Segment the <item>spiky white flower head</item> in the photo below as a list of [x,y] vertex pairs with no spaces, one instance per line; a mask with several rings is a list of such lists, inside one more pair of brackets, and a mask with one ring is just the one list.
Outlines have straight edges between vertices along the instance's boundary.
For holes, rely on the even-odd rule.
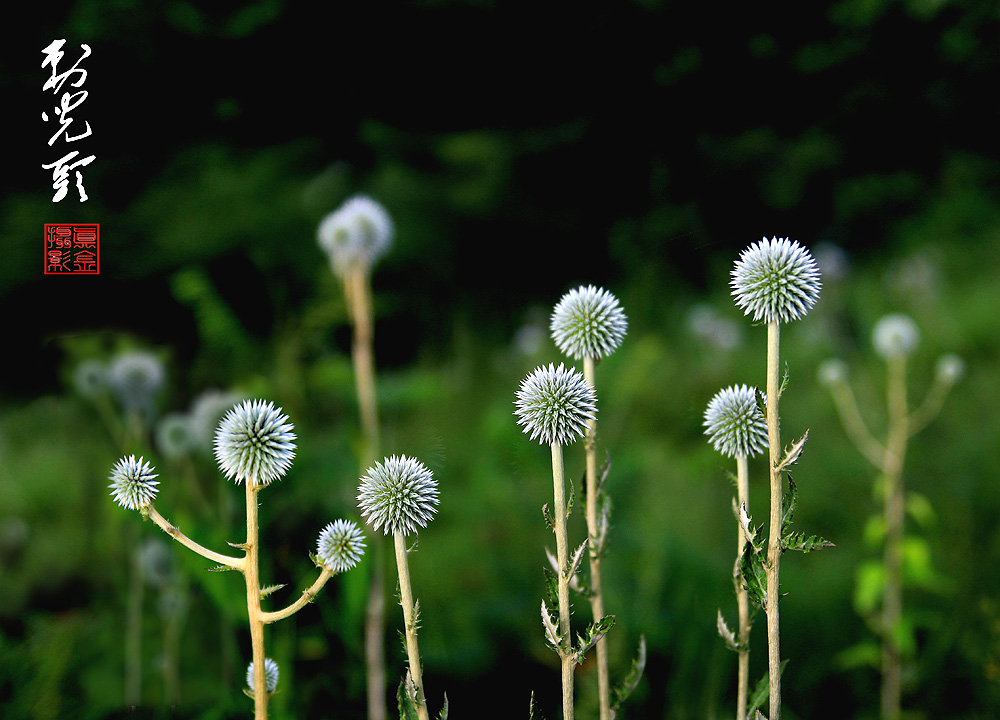
[[275,408],[272,403],[257,399],[245,401],[231,409],[222,420],[216,432],[215,441],[215,455],[221,470],[238,484],[251,478],[256,486],[266,485],[285,474],[295,454],[295,435],[286,415],[282,415],[282,408]]
[[831,358],[822,362],[817,369],[817,378],[822,385],[829,387],[837,385],[846,381],[849,373],[848,365],[842,360],[835,358]]
[[819,296],[821,285],[819,268],[809,251],[797,242],[784,239],[773,238],[769,240],[765,237],[762,241],[754,244],[743,251],[732,272],[731,287],[738,306],[756,322],[763,320],[767,323],[786,323],[803,317],[815,304]]
[[877,353],[885,359],[909,356],[916,348],[919,342],[919,330],[914,320],[907,315],[895,313],[883,316],[876,322],[872,334],[872,343]]
[[586,431],[588,422],[596,417],[596,395],[592,387],[580,372],[565,368],[561,362],[557,368],[552,365],[538,367],[522,381],[515,400],[517,421],[532,440],[538,440],[540,444],[570,444],[581,438]]
[[356,566],[364,553],[365,542],[363,533],[355,523],[341,519],[327,525],[320,533],[317,544],[317,557],[320,563],[335,572],[344,572]]
[[757,401],[757,389],[742,385],[728,387],[718,392],[710,401],[704,415],[705,432],[716,450],[729,457],[753,457],[764,451],[768,446],[768,435],[766,421]]
[[157,447],[164,456],[171,459],[176,459],[187,455],[194,448],[194,440],[189,416],[181,413],[171,413],[160,420],[157,424],[155,432]]
[[589,285],[569,291],[563,296],[555,307],[551,316],[550,329],[553,340],[563,353],[577,360],[587,357],[599,359],[610,354],[621,344],[627,329],[627,319],[616,297],[606,290]]
[[938,359],[936,366],[936,376],[940,380],[950,384],[958,381],[964,375],[965,369],[965,364],[960,356],[953,354],[947,354]]
[[359,266],[370,268],[390,247],[394,231],[392,220],[382,205],[366,195],[357,195],[350,198],[337,210],[327,215],[320,223],[317,234],[319,244],[327,254],[335,273],[342,278],[354,267]]
[[[277,664],[272,658],[265,658],[264,665],[266,692],[270,694],[276,690],[279,674],[279,669]],[[248,686],[251,692],[255,691],[254,679],[255,673],[255,664],[251,661],[248,666],[246,678]]]
[[105,391],[108,385],[108,369],[104,362],[95,358],[91,358],[81,361],[73,370],[73,387],[80,396],[87,398],[95,398]]
[[375,531],[382,529],[386,535],[408,535],[427,525],[435,514],[439,499],[438,485],[429,469],[417,460],[404,456],[393,456],[368,468],[366,475],[361,478],[357,499],[362,515]]
[[143,460],[141,455],[137,460],[134,455],[119,460],[112,469],[109,479],[111,483],[108,487],[111,491],[111,495],[120,506],[133,510],[141,510],[149,506],[153,501],[158,491],[158,481],[153,479],[159,476],[154,472],[155,468]]
[[154,354],[144,351],[128,351],[117,356],[111,364],[108,372],[110,384],[124,409],[147,411],[153,397],[163,384],[165,376],[165,370],[162,361]]

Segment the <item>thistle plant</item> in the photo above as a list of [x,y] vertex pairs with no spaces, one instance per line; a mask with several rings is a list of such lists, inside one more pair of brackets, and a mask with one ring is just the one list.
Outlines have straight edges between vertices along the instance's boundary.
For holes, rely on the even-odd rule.
[[[764,607],[767,618],[768,652],[769,720],[781,720],[781,676],[779,603],[780,557],[786,549],[811,550],[829,544],[821,539],[787,532],[795,502],[795,486],[789,475],[789,496],[787,502],[784,492],[783,475],[800,454],[808,433],[793,444],[784,457],[780,457],[779,403],[784,384],[779,384],[780,325],[802,318],[818,300],[821,284],[818,266],[809,252],[797,242],[775,238],[765,238],[744,250],[731,273],[731,289],[737,305],[756,322],[765,322],[767,329],[766,401],[766,418],[768,433],[770,504],[768,538],[766,558],[761,563],[754,533],[747,522],[748,551],[743,574],[753,599]],[[764,582],[755,581],[762,563]]]
[[[559,350],[573,359],[583,362],[585,379],[596,393],[596,364],[619,347],[627,331],[627,319],[617,298],[606,290],[589,285],[566,292],[555,307],[550,318],[550,332]],[[588,528],[590,581],[586,590],[594,620],[605,617],[601,570],[601,562],[606,552],[611,502],[604,488],[608,467],[599,473],[596,447],[597,427],[596,414],[587,421],[585,445],[586,461],[586,519]],[[611,720],[628,691],[616,692],[618,703],[612,704],[606,637],[602,636],[596,643],[600,720]],[[638,675],[643,671],[639,665]]]
[[[317,231],[318,243],[328,257],[332,271],[342,282],[350,321],[353,328],[352,357],[363,438],[360,467],[365,468],[374,463],[380,451],[380,430],[376,391],[373,343],[374,324],[372,306],[371,273],[374,264],[391,246],[394,230],[391,218],[379,203],[364,195],[356,195],[322,220]],[[367,603],[365,636],[368,707],[368,720],[384,720],[387,716],[385,701],[385,676],[384,557],[386,550],[378,536],[373,541],[374,559]]]
[[907,501],[902,475],[909,439],[928,425],[939,412],[949,391],[963,373],[964,363],[956,355],[945,355],[938,359],[934,381],[923,403],[912,413],[908,406],[907,361],[919,345],[919,328],[909,316],[890,313],[876,322],[872,335],[873,348],[887,365],[887,403],[888,426],[884,441],[877,440],[869,430],[861,414],[849,382],[847,364],[837,359],[827,360],[819,367],[819,380],[828,387],[845,430],[860,452],[881,473],[876,485],[881,490],[882,520],[884,529],[882,568],[882,600],[881,617],[874,623],[881,640],[881,668],[882,680],[880,712],[882,720],[899,720],[901,713],[903,651],[901,645],[904,528]]
[[154,505],[159,486],[155,469],[143,457],[125,456],[112,467],[109,489],[114,500],[124,508],[139,511],[144,519],[151,519],[165,532],[184,546],[218,565],[215,569],[238,571],[244,575],[253,658],[248,679],[256,720],[266,719],[268,701],[277,683],[277,665],[265,658],[264,626],[290,616],[312,601],[333,575],[351,568],[360,560],[364,546],[363,535],[353,524],[342,521],[327,526],[320,534],[315,562],[320,571],[318,577],[298,599],[281,610],[265,611],[261,606],[262,599],[282,586],[261,587],[259,570],[260,547],[258,512],[260,493],[286,474],[294,457],[296,437],[293,426],[279,408],[262,400],[247,400],[231,409],[221,421],[215,435],[215,454],[220,469],[226,477],[245,487],[247,532],[245,542],[229,544],[244,551],[243,557],[221,554],[200,545],[163,517]]
[[709,403],[704,415],[705,431],[716,451],[736,460],[737,471],[736,478],[737,495],[733,503],[738,529],[737,556],[733,571],[733,578],[738,610],[738,626],[736,634],[729,629],[719,609],[717,616],[717,627],[728,647],[738,653],[737,692],[737,720],[746,720],[748,711],[749,673],[749,643],[752,620],[748,592],[741,568],[748,540],[748,523],[744,525],[743,518],[748,517],[749,497],[749,482],[748,459],[761,453],[767,448],[768,436],[765,418],[758,405],[756,388],[741,385],[729,387],[718,392]]
[[584,654],[606,634],[613,624],[613,615],[596,618],[574,649],[572,642],[570,619],[571,609],[569,591],[589,542],[585,541],[570,555],[567,525],[569,510],[566,498],[563,446],[578,441],[587,433],[589,423],[596,417],[596,397],[592,385],[578,371],[551,365],[538,367],[522,381],[515,400],[517,421],[531,439],[550,446],[553,478],[553,504],[551,516],[543,506],[543,515],[556,536],[556,553],[555,593],[549,592],[548,603],[555,602],[558,607],[557,621],[545,599],[540,606],[546,639],[556,651],[560,659],[561,669],[563,718],[569,720],[574,717],[574,667],[583,660]]
[[429,720],[418,643],[419,603],[414,601],[410,578],[406,537],[426,527],[435,514],[439,500],[438,485],[429,469],[417,460],[404,456],[392,456],[370,467],[360,481],[358,492],[358,505],[362,515],[375,532],[382,530],[384,535],[393,535],[400,593],[400,601],[404,618],[405,641],[409,670],[404,692],[400,693],[401,715],[404,707],[414,707],[419,720]]

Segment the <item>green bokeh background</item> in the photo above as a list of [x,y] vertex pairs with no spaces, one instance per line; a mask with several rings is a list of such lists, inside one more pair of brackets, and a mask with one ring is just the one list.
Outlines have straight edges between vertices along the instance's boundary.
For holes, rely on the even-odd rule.
[[[583,282],[605,286],[620,298],[630,322],[623,346],[598,367],[601,449],[610,453],[613,524],[605,569],[606,605],[619,621],[609,637],[613,677],[622,676],[642,634],[650,647],[646,675],[623,713],[628,718],[716,718],[733,714],[736,662],[715,633],[716,608],[735,616],[730,577],[735,541],[728,463],[704,441],[701,413],[716,390],[734,383],[763,384],[765,331],[742,318],[728,294],[729,272],[741,249],[765,236],[789,236],[812,248],[824,263],[824,292],[814,311],[782,333],[790,384],[782,403],[783,439],[811,433],[795,476],[801,495],[796,527],[830,538],[837,547],[782,563],[782,645],[786,718],[875,718],[879,675],[865,661],[873,636],[856,609],[857,575],[878,553],[866,539],[876,474],[848,441],[815,370],[829,356],[847,360],[861,407],[876,435],[884,432],[884,366],[870,349],[870,329],[885,312],[909,313],[923,333],[911,366],[910,402],[923,400],[940,354],[957,352],[968,368],[932,425],[910,447],[904,481],[924,502],[910,518],[912,584],[904,596],[914,644],[903,700],[910,717],[982,719],[1000,716],[1000,508],[997,356],[1000,258],[1000,5],[986,1],[874,0],[726,7],[637,0],[587,8],[578,4],[433,0],[337,5],[269,0],[245,4],[77,0],[38,7],[4,47],[0,86],[17,129],[0,189],[0,289],[4,334],[0,388],[0,714],[5,718],[246,717],[250,706],[239,690],[249,653],[241,577],[205,572],[204,561],[176,545],[168,548],[189,603],[179,642],[180,702],[167,709],[161,675],[164,624],[155,587],[144,590],[142,709],[128,711],[122,702],[129,557],[145,540],[167,537],[106,497],[107,472],[122,452],[95,405],[74,394],[71,377],[78,361],[143,347],[163,358],[169,379],[155,402],[157,417],[185,409],[206,388],[229,388],[282,405],[297,427],[299,453],[287,477],[266,492],[261,510],[265,580],[288,584],[268,601],[280,608],[312,580],[309,553],[322,526],[339,517],[354,518],[360,440],[343,295],[314,240],[318,221],[356,191],[378,198],[395,219],[397,240],[374,274],[377,360],[385,452],[416,455],[440,481],[442,504],[410,563],[421,606],[425,681],[432,709],[447,691],[453,717],[525,717],[532,690],[545,716],[558,717],[558,670],[538,620],[548,534],[539,509],[551,495],[549,453],[522,435],[513,418],[513,392],[535,365],[562,360],[547,335],[547,316],[562,293]],[[361,625],[367,566],[332,580],[316,603],[268,630],[268,652],[282,667],[273,718],[364,717]],[[86,202],[53,203],[40,163],[51,162],[39,51],[56,37],[91,45],[86,102],[75,112],[92,127]],[[217,549],[242,539],[242,491],[222,478],[207,455],[176,465],[153,444],[129,449],[154,460],[164,481],[157,507],[198,541]],[[43,277],[41,225],[54,222],[100,222],[102,271],[99,277]],[[579,718],[595,717],[594,667],[587,662],[577,675]],[[390,602],[389,678],[401,677],[405,657],[393,635],[402,623]],[[752,512],[766,515],[764,464],[751,463]],[[752,676],[765,671],[763,621],[753,634]],[[567,471],[581,486],[582,447],[567,452]],[[575,618],[581,629],[590,611],[578,599]],[[582,512],[570,530],[583,541]]]

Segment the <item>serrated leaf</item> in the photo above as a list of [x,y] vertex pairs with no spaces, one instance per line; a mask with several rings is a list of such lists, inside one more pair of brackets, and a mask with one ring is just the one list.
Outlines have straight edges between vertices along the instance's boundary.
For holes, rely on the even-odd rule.
[[628,671],[620,684],[612,690],[612,699],[610,717],[614,720],[621,707],[638,685],[643,674],[646,662],[646,644],[644,634],[640,638],[637,655],[633,660]]
[[606,615],[599,620],[591,623],[583,634],[578,635],[578,641],[576,650],[573,656],[576,664],[582,663],[586,652],[590,650],[597,642],[607,634],[614,625],[616,618],[612,615]]
[[536,712],[534,697],[534,692],[532,691],[530,696],[529,707],[529,720],[544,720],[543,716],[539,713],[536,718],[535,710]]
[[789,530],[797,504],[797,487],[790,473],[788,479],[788,492],[783,494],[782,501],[782,511],[781,534],[783,537]]
[[545,588],[545,601],[547,605],[554,608],[558,607],[558,579],[555,573],[543,567],[543,572]]
[[767,717],[762,714],[759,709],[754,711],[753,716],[750,720],[768,720]]
[[793,442],[786,451],[785,455],[776,468],[776,473],[782,472],[789,466],[795,463],[799,458],[801,454],[808,437],[808,429],[801,438]]
[[817,535],[808,536],[804,533],[791,533],[782,538],[782,550],[794,550],[804,552],[809,552],[829,547],[834,547],[834,544]]
[[260,598],[264,598],[276,591],[286,586],[283,584],[275,584],[277,585],[272,585],[261,588],[260,593]]
[[547,526],[551,531],[555,532],[555,524],[550,512],[548,503],[544,503],[542,507],[542,511],[543,517]]
[[567,495],[565,517],[568,519],[571,515],[575,499],[575,487],[572,478],[568,478],[569,486]]
[[[769,680],[769,673],[765,673],[755,687],[749,698],[747,711],[748,715],[754,715],[755,711],[759,713],[758,708],[762,706],[768,700],[770,687]],[[783,674],[783,671],[788,661],[786,660],[781,662],[779,669],[779,676]]]
[[438,716],[438,720],[447,720],[449,707],[448,698],[447,694],[445,692],[442,708]]
[[720,636],[725,642],[728,648],[735,652],[739,652],[739,646],[734,633],[728,626],[721,612],[721,608],[717,612],[717,630]]
[[574,577],[577,572],[578,572],[580,563],[590,541],[583,541],[574,552],[570,560],[569,566],[566,570],[566,576],[568,579]]
[[410,684],[405,677],[401,682],[397,691],[397,703],[400,720],[418,720],[418,715],[416,707],[415,699],[411,697]]
[[767,588],[766,571],[764,567],[764,559],[751,543],[746,543],[740,562],[740,570],[750,601],[761,608],[766,610]]
[[764,526],[753,527],[751,519],[747,512],[745,504],[740,506],[738,518],[742,529],[747,540],[747,544],[753,547],[754,551],[759,553],[762,549],[762,544],[758,544],[757,539],[757,535]]
[[236,569],[227,565],[219,565],[211,568],[206,568],[210,572],[219,572],[232,571]]
[[559,651],[561,647],[560,636],[557,627],[544,599],[541,603],[541,615],[545,632],[545,638],[553,648]]

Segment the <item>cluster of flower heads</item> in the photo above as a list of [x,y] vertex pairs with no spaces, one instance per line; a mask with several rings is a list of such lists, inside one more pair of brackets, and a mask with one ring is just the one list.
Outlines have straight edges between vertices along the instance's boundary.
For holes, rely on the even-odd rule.
[[392,220],[382,205],[366,195],[357,195],[348,199],[340,208],[326,216],[320,223],[317,234],[319,244],[326,253],[336,274],[341,277],[345,276],[355,267],[370,268],[390,247],[394,231]]
[[[265,682],[265,689],[268,694],[274,693],[277,687],[279,675],[279,669],[277,664],[272,658],[265,658],[264,664]],[[250,662],[247,669],[246,680],[251,693],[255,691],[255,684],[254,680],[255,674],[255,664]]]
[[344,572],[356,566],[363,555],[365,546],[364,535],[355,523],[341,519],[329,524],[321,531],[317,543],[317,558],[320,564],[337,573]]
[[627,319],[616,297],[606,290],[589,285],[572,290],[565,294],[554,308],[550,322],[550,328],[554,342],[563,353],[576,360],[581,360],[586,357],[599,359],[610,354],[621,344],[627,329]]
[[538,367],[522,381],[515,400],[517,421],[532,440],[537,440],[541,444],[551,444],[568,445],[578,440],[585,434],[588,422],[596,417],[596,395],[590,383],[577,370],[567,369],[561,362],[558,367],[551,365]]
[[123,410],[127,412],[134,411],[150,413],[153,399],[163,385],[166,375],[164,364],[156,354],[142,350],[128,350],[118,354],[109,363],[93,357],[85,359],[76,366],[73,373],[73,386],[77,393],[86,398],[93,399],[108,391],[112,393]]
[[705,430],[715,450],[729,457],[753,457],[763,452],[768,446],[768,435],[766,421],[758,404],[756,388],[741,385],[728,387],[718,392],[710,401],[704,415]]
[[818,299],[821,285],[819,268],[809,251],[797,242],[774,237],[770,241],[766,238],[743,251],[732,272],[731,289],[739,307],[756,322],[785,323],[802,318],[812,308]]
[[261,400],[247,400],[231,409],[223,418],[216,432],[215,441],[215,453],[220,469],[234,482],[250,481],[259,486],[268,484],[286,473],[295,454],[295,434],[287,415],[283,415],[281,408],[275,408],[272,403]]
[[360,481],[357,499],[362,515],[368,524],[376,531],[382,529],[385,535],[408,535],[426,527],[435,514],[439,499],[438,485],[429,469],[417,460],[403,455],[390,457],[370,467]]

